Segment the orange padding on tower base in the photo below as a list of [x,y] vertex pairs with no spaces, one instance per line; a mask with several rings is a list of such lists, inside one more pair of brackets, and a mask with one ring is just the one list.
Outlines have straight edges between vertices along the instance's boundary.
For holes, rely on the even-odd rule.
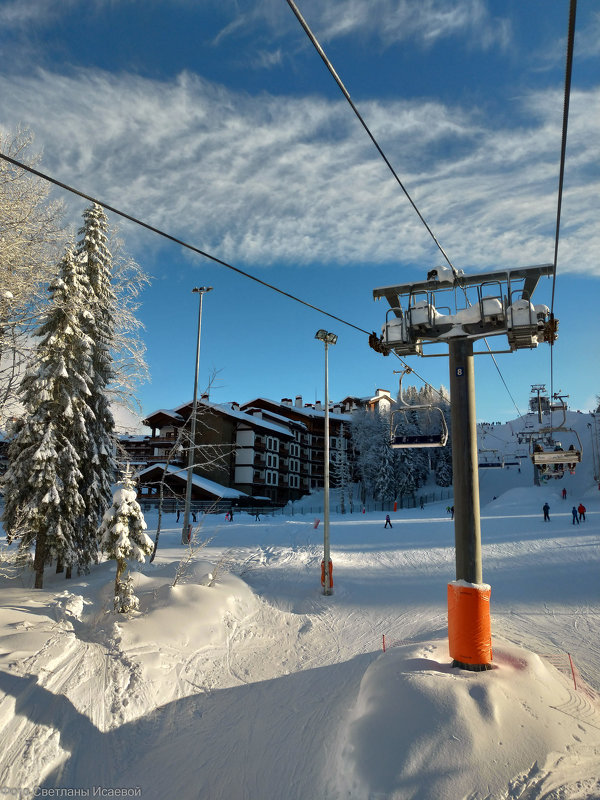
[[450,656],[457,662],[471,665],[488,665],[492,660],[490,609],[490,601],[491,587],[486,584],[477,585],[459,581],[448,583],[448,631]]

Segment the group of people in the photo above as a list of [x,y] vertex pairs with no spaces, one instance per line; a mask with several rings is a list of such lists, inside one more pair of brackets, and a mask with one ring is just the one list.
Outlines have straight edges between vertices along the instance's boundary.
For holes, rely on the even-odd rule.
[[[581,502],[578,506],[572,506],[572,525],[579,524],[585,520],[586,508]],[[550,521],[549,510],[551,509],[547,501],[543,507],[544,521]],[[563,500],[566,496],[566,490],[563,490]]]

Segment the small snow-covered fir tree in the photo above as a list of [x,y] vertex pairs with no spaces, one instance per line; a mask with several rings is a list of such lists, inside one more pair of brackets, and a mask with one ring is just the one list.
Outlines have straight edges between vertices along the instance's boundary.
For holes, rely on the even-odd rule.
[[106,510],[98,532],[100,549],[111,559],[116,560],[117,566],[115,582],[114,609],[121,613],[137,610],[139,603],[138,598],[134,595],[131,576],[124,577],[128,561],[135,560],[144,564],[145,556],[152,554],[153,542],[145,532],[147,526],[141,509],[136,499],[137,494],[128,466],[124,473],[123,478],[113,496],[112,506]]
[[33,359],[21,385],[21,400],[26,412],[17,426],[9,448],[9,467],[5,476],[5,508],[3,519],[10,540],[18,540],[21,555],[26,554],[35,542],[35,588],[43,588],[44,565],[54,558],[60,563],[70,565],[80,562],[78,534],[84,502],[80,492],[82,455],[85,450],[91,414],[87,401],[91,368],[91,341],[80,325],[81,297],[82,289],[76,259],[68,249],[61,263],[59,276],[50,287],[51,295],[50,308],[37,334],[41,339],[35,350]]

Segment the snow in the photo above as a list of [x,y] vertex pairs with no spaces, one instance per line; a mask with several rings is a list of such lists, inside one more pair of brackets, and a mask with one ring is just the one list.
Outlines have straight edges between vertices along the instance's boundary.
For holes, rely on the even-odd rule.
[[[33,591],[30,577],[1,578],[0,637],[0,787],[36,788],[138,787],[143,798],[211,798],[262,800],[414,799],[425,800],[575,800],[600,797],[600,495],[583,463],[575,475],[542,487],[530,487],[531,468],[487,471],[482,477],[482,547],[484,580],[491,585],[493,669],[484,673],[452,669],[448,653],[446,587],[454,578],[454,527],[446,511],[448,500],[390,514],[394,528],[383,530],[385,513],[332,515],[330,529],[335,594],[321,595],[322,530],[314,528],[314,515],[299,514],[261,518],[239,512],[231,523],[216,515],[206,516],[197,530],[202,544],[188,564],[174,515],[167,516],[155,562],[132,567],[141,611],[127,615],[111,612],[115,564],[108,561],[69,581],[48,571],[44,590]],[[570,507],[582,500],[588,509],[586,522],[573,526]],[[549,500],[551,522],[543,523],[541,507]],[[157,516],[147,514],[148,532],[152,536]],[[493,431],[502,439],[504,425]]]

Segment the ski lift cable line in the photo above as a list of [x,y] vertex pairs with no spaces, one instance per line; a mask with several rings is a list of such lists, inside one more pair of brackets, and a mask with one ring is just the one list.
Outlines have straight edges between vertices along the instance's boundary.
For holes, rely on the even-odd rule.
[[[376,148],[427,230],[448,264],[452,270],[454,276],[460,286],[460,276],[428,224],[421,213],[396,172],[364,120],[351,98],[349,93],[323,49],[293,0],[287,0],[288,4],[340,89],[363,127]],[[498,364],[486,340],[484,340],[502,381],[520,417],[521,413],[503,377]],[[461,286],[468,304],[471,305],[465,289]]]
[[[560,227],[565,165],[568,123],[574,44],[577,0],[570,0],[567,40],[563,113],[560,160],[557,205],[555,240],[554,247],[553,275],[551,301],[550,318],[554,320],[554,307]],[[551,398],[553,393],[554,372],[553,363],[553,347],[554,341],[550,341],[550,376]]]
[[46,181],[82,198],[94,203],[111,212],[185,248],[216,263],[277,293],[333,319],[369,336],[370,332],[340,317],[330,313],[290,293],[232,265],[217,257],[210,254],[191,244],[160,229],[85,193],[59,180],[5,154],[0,151],[0,158]]
[[522,418],[522,414],[519,409],[513,396],[506,382],[495,357],[491,350],[490,346],[486,338],[483,339],[487,348],[502,382],[516,410],[519,417]]
[[[207,258],[286,297],[327,316],[360,332],[369,335],[370,332],[340,317],[334,315],[246,272],[168,233],[108,204],[26,164],[0,152],[0,158],[14,165],[75,195],[94,203],[111,212],[202,256]],[[436,388],[414,370],[415,376],[437,393],[444,397]],[[394,354],[406,366],[405,362],[395,353]]]
[[402,181],[352,100],[350,95],[323,49],[293,0],[286,1],[310,40],[351,107],[362,126],[403,192],[439,250],[443,257],[450,267],[454,276],[458,278],[458,273],[451,261],[409,193]]

